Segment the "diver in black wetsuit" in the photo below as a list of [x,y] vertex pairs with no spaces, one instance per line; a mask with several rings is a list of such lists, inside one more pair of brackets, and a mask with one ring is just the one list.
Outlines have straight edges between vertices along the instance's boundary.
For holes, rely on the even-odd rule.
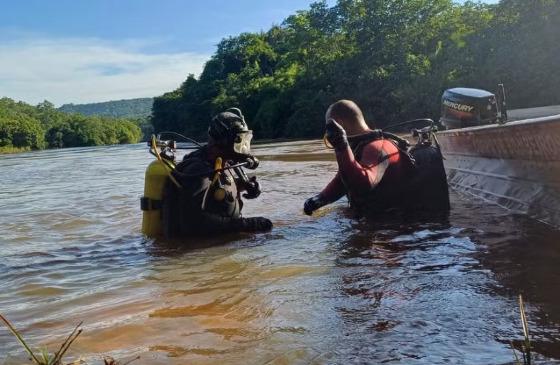
[[233,232],[249,232],[268,231],[272,229],[272,221],[262,217],[243,218],[241,212],[243,205],[241,194],[247,199],[255,199],[261,194],[260,186],[255,177],[247,178],[242,167],[231,167],[244,162],[246,168],[254,170],[258,167],[259,160],[250,153],[250,143],[253,133],[248,128],[241,111],[236,108],[231,108],[213,117],[208,131],[209,139],[208,144],[185,157],[172,173],[181,186],[180,188],[168,181],[164,189],[162,215],[164,235],[168,238],[218,234]]

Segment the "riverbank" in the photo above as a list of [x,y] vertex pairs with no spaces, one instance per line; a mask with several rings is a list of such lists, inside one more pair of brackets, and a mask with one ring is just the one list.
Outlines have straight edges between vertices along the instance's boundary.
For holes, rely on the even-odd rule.
[[78,114],[68,114],[58,111],[53,104],[46,101],[35,106],[3,97],[0,101],[0,153],[12,153],[50,148],[80,147],[106,145],[136,143],[142,139],[143,133],[138,120],[92,116],[86,116]]
[[[0,155],[8,155],[28,152],[32,151],[55,150],[62,150],[68,148],[78,148],[76,147],[48,148],[44,149],[32,149],[29,147],[21,147],[23,148],[8,146],[0,147]],[[257,140],[253,141],[253,145],[260,145],[273,143],[296,142],[307,142],[314,141],[314,139],[286,139],[269,139]],[[94,146],[80,146],[83,147],[112,147],[125,145],[130,144],[145,144],[147,141],[143,141],[136,143],[113,144]]]
[[103,147],[111,147],[127,145],[132,144],[132,145],[140,143],[146,143],[144,142],[137,142],[139,143],[134,143],[112,144],[103,145],[87,146],[78,146],[64,147],[56,148],[58,147],[39,149],[33,149],[29,147],[20,147],[6,146],[0,147],[0,156],[5,155],[10,155],[29,152],[34,151],[38,152],[39,151],[50,151],[63,150],[73,148]]
[[27,152],[31,151],[31,148],[29,147],[21,147],[3,146],[5,147],[0,147],[0,155],[5,154],[13,154]]

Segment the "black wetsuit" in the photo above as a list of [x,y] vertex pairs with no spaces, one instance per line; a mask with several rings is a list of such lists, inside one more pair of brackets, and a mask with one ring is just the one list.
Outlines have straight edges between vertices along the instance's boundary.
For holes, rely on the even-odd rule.
[[[178,187],[170,181],[167,182],[164,191],[162,213],[164,235],[168,238],[215,234],[231,232],[267,230],[266,227],[252,227],[250,223],[257,218],[241,218],[241,212],[243,205],[240,195],[239,187],[243,184],[233,175],[232,170],[225,170],[219,174],[220,185],[212,182],[215,175],[214,167],[208,160],[208,150],[205,146],[198,150],[186,156],[177,166],[173,174],[182,187]],[[218,188],[222,188],[225,192],[223,199],[216,199],[215,193]]]

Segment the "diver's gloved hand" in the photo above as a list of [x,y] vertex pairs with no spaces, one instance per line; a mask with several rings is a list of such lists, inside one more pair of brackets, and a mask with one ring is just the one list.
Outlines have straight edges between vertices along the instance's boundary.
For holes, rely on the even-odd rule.
[[256,169],[259,165],[260,161],[255,157],[254,156],[251,156],[247,157],[245,162],[248,163],[244,166],[248,169],[252,170]]
[[253,176],[246,182],[245,187],[246,191],[247,192],[242,195],[247,199],[254,199],[260,196],[261,192],[260,185],[257,181],[255,176]]
[[304,213],[307,215],[312,215],[313,212],[318,209],[327,204],[321,197],[320,195],[316,195],[306,200],[304,204]]
[[241,225],[240,230],[244,232],[260,232],[269,231],[273,228],[273,224],[269,219],[262,217],[251,217],[249,218],[241,218]]
[[329,143],[333,146],[336,151],[340,151],[344,150],[349,146],[346,132],[343,127],[339,124],[333,119],[329,119],[326,125],[325,135]]

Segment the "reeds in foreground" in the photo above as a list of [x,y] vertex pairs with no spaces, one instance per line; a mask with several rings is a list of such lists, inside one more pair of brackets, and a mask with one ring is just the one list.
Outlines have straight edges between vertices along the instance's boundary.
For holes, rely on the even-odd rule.
[[513,342],[510,342],[512,350],[515,356],[516,364],[521,365],[521,364],[526,365],[531,365],[531,343],[529,337],[529,328],[523,299],[521,294],[519,297],[519,307],[524,339],[521,345],[521,351],[523,358],[523,364],[517,355]]
[[62,365],[62,359],[71,345],[82,332],[81,326],[83,322],[80,322],[61,345],[59,349],[52,355],[48,351],[47,349],[43,349],[38,355],[34,353],[18,331],[16,329],[4,316],[0,314],[0,319],[17,339],[21,344],[29,355],[32,361],[37,365]]
[[[82,332],[81,326],[84,322],[80,322],[61,345],[57,352],[52,355],[45,349],[41,350],[40,354],[38,355],[34,353],[18,331],[1,313],[0,316],[0,321],[4,323],[5,325],[17,339],[29,355],[32,362],[36,365],[63,365],[62,359],[72,344]],[[122,363],[113,359],[114,358],[108,356],[103,358],[104,365],[127,365],[134,361],[139,359],[141,357],[138,356],[126,362]],[[84,364],[84,363],[81,359],[66,365],[73,365]]]

